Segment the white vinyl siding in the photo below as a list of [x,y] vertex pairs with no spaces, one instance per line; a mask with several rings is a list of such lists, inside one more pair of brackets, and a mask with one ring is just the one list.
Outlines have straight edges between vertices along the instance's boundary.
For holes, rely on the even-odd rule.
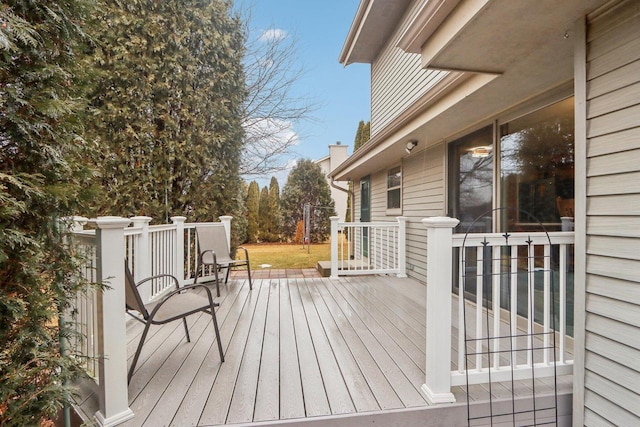
[[371,69],[371,137],[375,135],[415,102],[448,73],[444,71],[426,70],[421,67],[421,54],[406,53],[397,46],[398,41],[413,18],[427,0],[416,0],[411,4],[396,31],[373,63]]
[[587,132],[586,234],[585,367],[584,421],[586,425],[640,425],[640,262],[640,9],[635,1],[631,0],[620,4],[590,20],[587,24]]

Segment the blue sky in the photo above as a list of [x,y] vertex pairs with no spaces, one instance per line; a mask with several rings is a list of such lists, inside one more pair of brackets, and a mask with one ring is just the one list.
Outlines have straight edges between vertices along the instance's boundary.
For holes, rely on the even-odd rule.
[[[307,97],[319,106],[313,113],[314,120],[306,122],[292,130],[300,135],[294,158],[318,159],[328,155],[328,145],[339,141],[349,146],[349,153],[352,152],[355,134],[360,120],[370,121],[370,66],[366,64],[353,64],[347,67],[338,63],[338,58],[360,0],[249,0],[252,7],[252,17],[251,28],[255,34],[270,29],[282,30],[286,35],[297,39],[297,55],[304,73],[293,89],[297,96]],[[281,187],[284,185],[287,173],[277,175]],[[271,176],[258,180],[261,185],[265,185]]]

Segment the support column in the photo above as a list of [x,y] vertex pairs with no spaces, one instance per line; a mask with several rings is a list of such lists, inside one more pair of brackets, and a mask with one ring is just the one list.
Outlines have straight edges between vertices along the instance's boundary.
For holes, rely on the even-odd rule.
[[452,230],[460,221],[456,219],[447,217],[432,217],[423,219],[422,222],[427,228],[427,271],[426,316],[426,378],[421,390],[430,404],[456,402],[455,398],[451,391],[451,317],[452,295],[451,291],[452,283]]
[[99,294],[98,309],[99,353],[101,357],[99,361],[99,388],[100,410],[94,415],[99,426],[115,426],[135,416],[128,405],[127,362],[125,303],[125,284],[124,269],[125,247],[124,228],[128,226],[130,222],[128,218],[114,217],[100,217],[92,221],[97,227],[96,237],[97,245],[97,280],[109,287]]

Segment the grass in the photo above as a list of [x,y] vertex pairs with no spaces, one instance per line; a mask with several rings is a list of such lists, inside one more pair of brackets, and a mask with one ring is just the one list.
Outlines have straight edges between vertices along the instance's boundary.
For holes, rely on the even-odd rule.
[[[260,269],[262,264],[269,264],[271,269],[304,268],[315,268],[318,261],[323,260],[330,260],[330,243],[316,244],[311,244],[309,251],[307,247],[303,248],[301,244],[279,244],[261,243],[259,244],[247,244],[241,245],[248,249],[251,262],[252,269]],[[244,253],[238,250],[238,256],[243,257]]]

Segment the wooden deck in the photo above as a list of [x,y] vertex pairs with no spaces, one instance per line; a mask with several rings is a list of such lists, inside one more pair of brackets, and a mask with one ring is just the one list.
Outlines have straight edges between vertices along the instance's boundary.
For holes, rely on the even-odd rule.
[[[315,422],[325,425],[415,425],[467,425],[465,389],[454,389],[458,404],[429,407],[420,391],[425,375],[425,286],[413,280],[373,276],[334,279],[306,277],[301,273],[297,278],[255,278],[251,292],[247,280],[237,275],[223,288],[217,313],[226,361],[220,363],[210,315],[194,315],[189,320],[191,343],[187,343],[180,322],[152,328],[129,387],[129,403],[136,416],[124,426],[209,426],[225,424],[291,424]],[[131,360],[142,331],[142,325],[134,321],[128,324],[128,352]],[[473,385],[469,390],[471,400],[480,403],[487,398],[487,387]],[[494,385],[491,392],[496,399],[511,395],[509,385]],[[521,384],[516,387],[516,395],[522,398],[531,395],[532,390]],[[570,386],[570,378],[560,382],[564,394]],[[546,385],[548,393],[552,392],[552,378]],[[536,394],[546,392],[538,387]]]

